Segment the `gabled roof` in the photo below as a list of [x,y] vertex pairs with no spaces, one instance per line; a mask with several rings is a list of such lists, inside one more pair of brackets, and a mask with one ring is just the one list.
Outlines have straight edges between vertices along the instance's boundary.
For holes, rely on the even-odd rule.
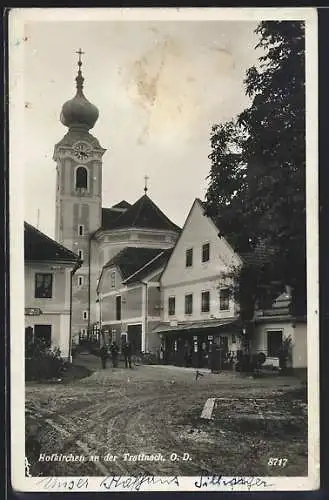
[[[259,242],[257,246],[252,251],[246,252],[239,252],[239,255],[246,264],[255,265],[261,265],[269,262],[269,260],[271,253],[270,249],[266,246],[264,242]],[[212,220],[219,232],[219,236],[223,236],[230,245],[235,252],[234,244],[228,236],[222,234],[219,222],[215,218],[210,216],[205,213],[205,217],[207,217]],[[204,203],[198,197],[197,200],[200,204],[206,213],[206,208]]]
[[127,209],[131,207],[131,204],[125,200],[122,200],[122,201],[112,206],[114,207],[111,208],[114,208]]
[[142,268],[148,264],[156,257],[163,253],[165,249],[159,249],[139,247],[127,247],[122,250],[109,261],[104,267],[105,268],[115,267],[119,268],[123,281],[127,279]]
[[[181,229],[169,219],[146,194],[145,194],[132,205],[127,208],[123,213],[119,213],[113,211],[114,207],[111,209],[102,209],[102,229],[114,229],[137,228],[154,229],[176,231],[177,233]],[[113,214],[116,213],[116,218]]]
[[40,231],[33,226],[26,222],[24,222],[24,257],[26,261],[64,261],[79,264],[81,263],[79,256],[63,246]]
[[102,208],[102,220],[101,225],[102,229],[111,229],[112,226],[114,221],[122,214],[122,210],[117,210],[110,208]]
[[166,264],[171,254],[173,249],[171,248],[169,249],[161,250],[156,256],[124,281],[125,284],[130,284],[135,282],[139,282],[144,279],[152,273],[159,269],[163,268]]

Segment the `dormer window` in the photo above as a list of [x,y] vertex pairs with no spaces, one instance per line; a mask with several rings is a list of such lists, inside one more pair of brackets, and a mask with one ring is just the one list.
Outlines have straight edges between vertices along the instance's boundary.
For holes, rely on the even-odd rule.
[[76,170],[76,174],[75,185],[76,189],[87,189],[88,185],[88,172],[86,168],[81,166],[79,166]]

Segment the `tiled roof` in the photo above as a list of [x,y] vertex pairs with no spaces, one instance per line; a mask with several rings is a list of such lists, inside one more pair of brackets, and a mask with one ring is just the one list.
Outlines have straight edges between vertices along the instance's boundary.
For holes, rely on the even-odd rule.
[[125,279],[125,284],[130,284],[135,282],[139,282],[153,272],[157,270],[162,268],[167,262],[171,254],[173,249],[160,250],[156,256],[126,280]]
[[123,212],[116,210],[111,209],[113,208],[102,208],[102,220],[101,227],[104,229],[109,229],[112,227],[114,220],[116,220],[122,213]]
[[112,206],[114,207],[111,208],[114,208],[127,209],[131,207],[131,204],[125,200],[122,200],[122,201]]
[[125,280],[138,271],[147,264],[158,255],[164,251],[163,249],[159,249],[139,247],[126,247],[105,264],[104,268],[114,267],[118,267],[122,276],[123,280]]
[[[139,228],[180,231],[180,228],[169,219],[155,204],[147,195],[144,195],[139,199],[124,212],[118,215],[119,217],[110,216],[106,215],[104,219],[104,225],[102,224],[103,229]],[[108,211],[112,209],[102,209]]]
[[40,231],[28,223],[24,221],[24,256],[26,261],[66,261],[80,263],[79,256],[63,246]]

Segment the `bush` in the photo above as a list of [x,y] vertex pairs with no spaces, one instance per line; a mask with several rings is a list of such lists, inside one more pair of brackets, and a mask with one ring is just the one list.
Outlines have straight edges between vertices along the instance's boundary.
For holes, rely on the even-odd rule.
[[149,365],[153,365],[158,364],[158,359],[156,354],[150,353],[145,353],[141,352],[140,355],[141,360],[142,364]]
[[27,381],[34,380],[42,380],[46,379],[59,378],[66,367],[66,363],[61,356],[59,348],[51,349],[43,342],[39,340],[26,342],[25,351],[25,378]]

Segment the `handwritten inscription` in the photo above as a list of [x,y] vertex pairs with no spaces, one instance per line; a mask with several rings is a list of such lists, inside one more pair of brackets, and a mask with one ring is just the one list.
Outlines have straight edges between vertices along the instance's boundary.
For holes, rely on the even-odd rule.
[[[118,491],[122,490],[137,491],[144,489],[148,490],[147,486],[152,487],[156,485],[162,486],[165,485],[180,488],[179,477],[176,476],[168,477],[144,476],[134,477],[110,476],[102,479],[97,488],[108,491],[117,489]],[[257,477],[225,477],[220,475],[212,476],[202,476],[194,482],[194,486],[198,489],[216,487],[228,487],[232,489],[246,486],[248,490],[262,488],[267,488],[273,486],[263,478]],[[37,483],[46,490],[89,490],[89,478],[85,477],[73,478],[61,478],[43,478]]]
[[259,488],[263,488],[271,486],[267,481],[262,478],[256,477],[224,477],[220,475],[214,476],[202,476],[194,483],[197,488],[206,488],[210,486],[228,486],[233,488],[237,486],[247,486],[248,490],[254,487]]
[[147,476],[135,477],[126,477],[114,476],[112,477],[108,477],[101,481],[100,487],[108,490],[118,488],[122,488],[131,490],[135,491],[139,491],[143,485],[149,485],[157,485],[155,484],[168,485],[173,484],[179,487],[179,481],[177,476],[169,477],[168,478],[164,477]]
[[89,484],[87,477],[83,477],[71,479],[64,479],[53,477],[48,477],[40,480],[38,484],[42,485],[44,489],[50,490],[51,489],[65,489],[69,490],[80,489],[87,489]]

